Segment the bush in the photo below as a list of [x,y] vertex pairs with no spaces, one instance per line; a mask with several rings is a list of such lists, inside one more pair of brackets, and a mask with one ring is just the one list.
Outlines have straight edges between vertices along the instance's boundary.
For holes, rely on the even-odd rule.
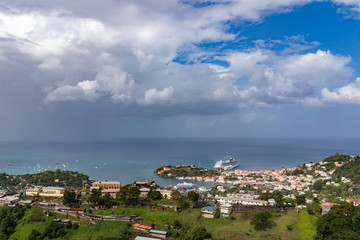
[[286,226],[289,231],[292,231],[293,229],[292,225],[288,225]]
[[276,225],[274,221],[272,219],[272,213],[268,211],[263,211],[265,212],[259,212],[255,214],[250,223],[252,224],[250,225],[254,225],[254,229],[257,231],[264,231],[271,228]]

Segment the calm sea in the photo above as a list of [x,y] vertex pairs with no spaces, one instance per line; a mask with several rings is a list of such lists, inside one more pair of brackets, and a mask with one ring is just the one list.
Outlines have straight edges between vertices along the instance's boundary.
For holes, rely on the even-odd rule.
[[66,143],[52,142],[0,142],[0,172],[5,172],[11,174],[35,173],[41,171],[60,169],[76,171],[88,174],[92,180],[116,180],[126,184],[142,178],[154,180],[161,185],[176,184],[177,180],[163,179],[156,176],[153,172],[157,167],[165,165],[194,164],[212,168],[217,160],[225,159],[227,154],[238,160],[241,170],[279,169],[283,166],[290,167],[309,162],[315,162],[320,161],[332,154],[339,153],[354,155],[360,155],[360,139],[336,140],[315,140],[303,139],[299,140],[289,139],[126,139],[117,141],[101,142],[71,142]]

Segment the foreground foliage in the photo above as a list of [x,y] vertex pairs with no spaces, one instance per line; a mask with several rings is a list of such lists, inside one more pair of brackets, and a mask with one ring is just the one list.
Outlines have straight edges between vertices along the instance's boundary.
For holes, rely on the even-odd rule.
[[345,240],[349,239],[353,240],[360,239],[360,207],[355,207],[349,203],[344,202],[337,205],[333,206],[328,213],[321,217],[317,222],[317,234],[315,239],[320,240],[330,240],[341,239]]

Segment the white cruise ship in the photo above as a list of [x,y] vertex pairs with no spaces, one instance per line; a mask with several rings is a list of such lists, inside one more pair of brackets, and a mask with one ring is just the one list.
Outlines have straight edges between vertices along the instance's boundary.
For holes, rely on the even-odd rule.
[[217,162],[216,163],[214,167],[216,169],[230,170],[237,167],[238,165],[238,164],[237,160],[233,159],[234,158],[229,157],[229,159],[224,161],[222,160],[221,160]]

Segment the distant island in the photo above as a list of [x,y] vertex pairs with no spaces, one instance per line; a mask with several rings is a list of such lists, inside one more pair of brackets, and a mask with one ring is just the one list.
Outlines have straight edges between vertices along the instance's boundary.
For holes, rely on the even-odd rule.
[[220,170],[216,170],[204,168],[194,165],[183,165],[173,166],[169,165],[167,166],[162,166],[158,168],[153,172],[159,176],[165,178],[194,178],[198,178],[198,180],[202,180],[207,177],[219,176],[222,172]]

